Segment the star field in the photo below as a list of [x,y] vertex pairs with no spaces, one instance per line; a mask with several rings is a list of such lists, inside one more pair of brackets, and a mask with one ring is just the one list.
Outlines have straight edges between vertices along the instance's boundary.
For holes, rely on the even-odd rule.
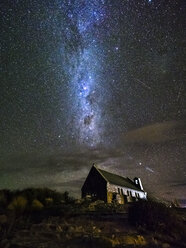
[[1,54],[0,77],[0,114],[1,118],[0,131],[0,187],[18,188],[41,185],[56,188],[60,190],[67,189],[77,195],[81,185],[92,163],[95,162],[102,167],[127,176],[140,176],[147,189],[151,189],[152,193],[169,199],[175,197],[186,198],[186,169],[185,164],[186,154],[185,131],[186,109],[186,79],[185,15],[186,5],[184,0],[168,1],[150,0],[124,0],[120,1],[102,0],[79,0],[29,1],[18,0],[14,1],[0,1],[0,24],[1,28],[0,49]]

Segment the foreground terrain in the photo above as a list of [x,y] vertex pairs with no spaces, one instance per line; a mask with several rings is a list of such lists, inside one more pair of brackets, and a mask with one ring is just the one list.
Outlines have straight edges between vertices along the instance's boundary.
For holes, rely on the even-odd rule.
[[61,194],[46,189],[44,190],[30,190],[11,193],[6,191],[0,194],[1,211],[0,218],[0,247],[4,248],[73,248],[98,247],[102,248],[119,247],[160,247],[164,248],[175,247],[186,247],[185,232],[186,234],[185,212],[168,208],[156,202],[138,202],[131,205],[119,206],[116,204],[108,205],[100,201],[94,201],[90,199],[84,200],[75,200],[69,197],[67,193]]

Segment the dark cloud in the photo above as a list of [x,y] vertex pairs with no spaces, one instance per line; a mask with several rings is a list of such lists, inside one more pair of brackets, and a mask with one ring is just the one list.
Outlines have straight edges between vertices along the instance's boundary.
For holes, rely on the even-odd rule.
[[157,123],[147,126],[142,127],[128,132],[124,134],[123,141],[127,144],[147,144],[162,143],[175,140],[186,140],[186,122],[182,121],[168,121],[170,122]]
[[[146,190],[151,194],[169,199],[177,195],[181,198],[185,189],[185,176],[183,173],[185,166],[185,161],[183,157],[185,156],[185,146],[164,143],[160,144],[144,146],[144,145],[123,146],[118,149],[103,150],[99,149],[85,150],[77,150],[72,153],[56,152],[45,154],[37,153],[14,155],[0,160],[1,166],[0,172],[1,172],[0,188],[48,187],[61,191],[68,190],[73,196],[80,197],[80,190],[87,175],[93,163],[105,170],[122,175],[126,177],[134,178],[136,176],[140,177]],[[166,159],[166,165],[164,162]]]
[[186,183],[179,183],[171,185],[173,187],[185,187],[185,191],[186,189]]
[[51,154],[43,154],[37,153],[14,155],[8,157],[0,160],[1,167],[0,169],[1,175],[0,188],[21,188],[33,186],[42,187],[48,187],[55,188],[61,191],[66,190],[71,190],[76,196],[79,191],[84,180],[87,175],[90,168],[94,162],[99,164],[103,163],[111,157],[117,157],[119,152],[111,151],[106,152],[97,150],[92,150],[90,151],[81,151],[72,153],[68,153],[58,152]]

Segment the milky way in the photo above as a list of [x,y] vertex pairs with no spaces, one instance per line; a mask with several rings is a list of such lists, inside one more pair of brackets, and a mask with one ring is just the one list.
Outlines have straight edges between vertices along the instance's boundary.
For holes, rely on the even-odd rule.
[[185,86],[186,70],[185,38],[186,34],[185,23],[185,14],[186,4],[184,0],[167,1],[153,0],[121,0],[116,1],[106,0],[79,0],[29,1],[18,0],[14,1],[0,1],[0,17],[1,33],[0,48],[1,54],[0,77],[0,115],[1,119],[0,128],[0,187],[17,188],[31,186],[49,186],[60,190],[67,189],[77,195],[92,163],[96,162],[105,169],[109,169],[129,177],[140,176],[144,182],[145,186],[155,194],[168,198],[176,197],[184,198],[186,177],[185,160],[186,155],[185,132],[186,106],[186,90]]
[[71,81],[72,93],[74,97],[72,105],[74,105],[75,125],[75,132],[79,132],[78,137],[80,144],[85,144],[91,147],[94,147],[101,142],[100,137],[101,106],[101,102],[98,103],[96,99],[97,91],[101,92],[100,91],[99,82],[99,68],[102,67],[102,62],[101,58],[102,54],[101,47],[100,48],[98,37],[92,35],[93,30],[95,25],[100,25],[104,20],[106,13],[105,1],[95,1],[87,2],[83,2],[76,1],[73,6],[73,10],[68,12],[68,16],[73,20],[75,14],[76,17],[76,21],[78,29],[82,39],[82,48],[79,54],[78,61],[72,76]]

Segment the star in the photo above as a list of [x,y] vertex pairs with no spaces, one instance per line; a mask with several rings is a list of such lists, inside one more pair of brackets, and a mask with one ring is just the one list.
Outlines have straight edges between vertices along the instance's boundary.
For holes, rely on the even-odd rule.
[[65,182],[71,191],[78,193],[79,189],[73,180],[78,180],[81,186],[91,163],[95,161],[117,173],[122,173],[132,178],[139,175],[147,188],[156,194],[168,198],[167,192],[171,192],[171,197],[181,197],[185,191],[185,132],[186,107],[185,94],[185,52],[184,48],[185,26],[185,1],[167,1],[155,0],[127,1],[119,0],[115,1],[95,0],[90,1],[78,0],[55,1],[39,0],[37,1],[2,1],[1,8],[1,58],[2,62],[0,67],[1,81],[0,97],[1,101],[0,113],[1,117],[0,128],[0,162],[1,166],[0,181],[0,188],[19,188],[44,185],[62,190],[61,185]]

